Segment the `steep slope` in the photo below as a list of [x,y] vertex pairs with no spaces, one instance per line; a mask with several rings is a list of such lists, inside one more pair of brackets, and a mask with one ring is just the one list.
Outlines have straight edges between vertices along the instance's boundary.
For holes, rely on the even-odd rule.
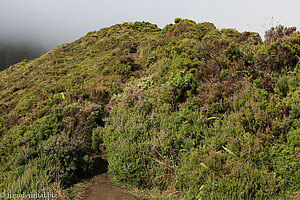
[[[36,180],[31,175],[39,172],[30,170],[46,169],[41,171],[48,175],[50,180],[59,180],[65,185],[69,185],[76,180],[78,175],[88,171],[91,161],[88,156],[92,129],[103,124],[104,107],[108,102],[113,94],[120,93],[130,77],[139,77],[146,58],[137,55],[137,45],[143,47],[159,34],[159,30],[156,26],[149,23],[141,23],[146,32],[141,32],[131,24],[116,25],[112,27],[103,29],[97,32],[92,32],[75,42],[63,45],[56,48],[39,58],[31,61],[25,61],[17,64],[0,73],[1,80],[0,85],[0,117],[1,153],[1,186],[8,191],[34,191],[48,183],[49,179],[33,185],[29,183]],[[29,166],[38,164],[42,165],[37,169],[31,169]],[[25,173],[29,173],[31,177],[25,177]],[[19,184],[24,181],[24,186]]]
[[161,30],[155,25],[146,22],[126,23],[92,32],[75,42],[58,47],[38,59],[19,63],[0,73],[0,105],[1,163],[0,188],[5,191],[16,192],[28,192],[44,189],[52,192],[53,185],[70,186],[80,178],[79,174],[88,174],[92,166],[91,154],[96,153],[105,156],[109,164],[109,173],[113,180],[137,188],[150,191],[149,196],[158,198],[215,199],[241,199],[292,198],[299,189],[299,87],[300,34],[294,30],[286,34],[280,34],[264,44],[257,33],[246,32],[240,33],[233,29],[217,30],[212,23],[196,23],[190,20],[175,19],[176,23],[168,25]]

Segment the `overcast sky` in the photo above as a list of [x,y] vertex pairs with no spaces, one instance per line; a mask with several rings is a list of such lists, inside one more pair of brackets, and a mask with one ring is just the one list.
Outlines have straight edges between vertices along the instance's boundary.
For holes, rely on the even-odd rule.
[[240,31],[248,30],[258,32],[263,35],[264,31],[273,25],[282,24],[288,26],[296,26],[299,31],[300,27],[300,0],[146,0],[40,0],[0,0],[0,40],[7,40],[16,41],[23,40],[40,43],[48,49],[67,42],[71,42],[83,36],[90,31],[98,30],[104,27],[123,22],[146,21],[156,24],[162,29],[166,24],[172,23],[175,17],[187,18],[199,22],[209,21],[215,24],[219,28],[234,28]]

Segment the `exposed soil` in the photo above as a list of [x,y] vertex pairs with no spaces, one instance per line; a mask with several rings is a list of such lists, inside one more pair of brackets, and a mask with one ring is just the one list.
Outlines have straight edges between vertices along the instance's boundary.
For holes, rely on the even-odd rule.
[[138,200],[138,198],[137,198],[123,190],[110,184],[109,178],[106,172],[107,172],[107,162],[99,157],[96,157],[94,161],[95,161],[94,168],[94,174],[91,178],[87,180],[89,186],[87,186],[84,190],[84,192],[80,195],[79,199],[86,200]]

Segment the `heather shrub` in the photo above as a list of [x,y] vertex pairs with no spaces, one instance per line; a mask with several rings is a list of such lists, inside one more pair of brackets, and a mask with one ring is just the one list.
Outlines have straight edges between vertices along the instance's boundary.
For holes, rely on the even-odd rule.
[[157,27],[157,25],[149,23],[150,22],[146,22],[142,21],[144,22],[134,22],[132,25],[134,28],[135,29],[141,32],[153,32],[161,30]]
[[[59,180],[64,186],[68,186],[78,180],[78,178],[82,176],[82,174],[87,173],[91,168],[91,160],[87,153],[87,146],[83,139],[78,138],[65,135],[56,136],[51,136],[51,137],[37,146],[26,146],[21,147],[16,155],[14,155],[14,164],[20,169],[26,169],[30,163],[34,162],[39,163],[39,167],[47,172],[47,176],[50,180],[45,180],[45,183]],[[25,184],[24,187],[28,187]],[[46,165],[44,165],[46,161]]]
[[225,165],[228,171],[223,174],[213,174],[207,177],[206,183],[205,187],[203,187],[199,196],[203,199],[216,199],[214,198],[223,199],[270,199],[274,198],[282,196],[275,193],[278,193],[277,189],[283,186],[283,184],[277,182],[272,173],[267,172],[267,170],[259,170],[252,164],[248,162],[241,162],[235,159],[229,159],[221,165]]
[[103,144],[103,138],[104,134],[102,130],[102,128],[103,127],[99,126],[93,130],[91,139],[92,143],[91,144],[91,148],[95,153],[99,154],[105,150]]
[[[87,147],[82,139],[71,138],[65,135],[63,136],[52,136],[37,147],[24,147],[19,149],[18,154],[14,155],[14,162],[10,164],[15,165],[17,172],[13,174],[9,173],[3,173],[1,177],[4,181],[1,187],[6,191],[20,193],[25,192],[30,193],[33,191],[39,191],[47,189],[55,181],[63,187],[69,186],[91,170],[92,164],[91,158],[87,155]],[[9,181],[11,184],[8,185]]]
[[[101,106],[89,103],[82,107],[77,104],[66,105],[56,109],[52,113],[37,120],[30,126],[21,126],[17,129],[11,130],[16,140],[10,146],[12,154],[8,156],[10,161],[7,165],[7,169],[12,168],[8,166],[17,166],[19,173],[9,175],[9,171],[4,171],[3,176],[4,182],[11,180],[18,182],[22,182],[22,187],[29,189],[33,187],[42,188],[47,186],[52,182],[56,182],[61,183],[63,187],[69,186],[79,180],[82,175],[88,173],[91,169],[92,164],[88,154],[88,145],[91,141],[91,136],[90,132],[93,128],[102,124],[102,118],[103,112]],[[35,185],[32,182],[35,176],[44,176],[41,174],[46,174],[45,178],[42,182]],[[26,170],[33,163],[38,163],[39,169]],[[23,189],[18,186],[14,185],[12,187],[18,191]],[[8,185],[3,185],[5,190]]]
[[207,34],[219,34],[214,25],[210,23],[206,22],[197,24],[197,23],[191,20],[185,19],[181,19],[183,20],[177,20],[177,23],[168,25],[161,30],[160,37],[161,37],[168,40],[177,41],[181,39],[187,38],[200,40]]
[[291,37],[285,37],[280,39],[275,42],[270,44],[258,51],[258,54],[256,58],[256,65],[260,67],[265,70],[270,70],[277,71],[277,73],[282,71],[283,72],[294,71],[294,69],[299,61],[300,52],[300,48],[299,46],[300,42],[300,38],[299,34],[294,34],[296,35],[291,35]]
[[25,166],[18,167],[18,166],[14,169],[16,169],[17,173],[2,173],[0,176],[2,181],[0,185],[0,187],[2,191],[7,193],[8,192],[12,194],[22,194],[23,192],[29,194],[33,192],[31,191],[38,191],[42,192],[46,191],[50,186],[51,188],[50,180],[51,182],[51,177],[48,173],[47,171],[47,167],[51,166],[51,161],[44,158],[45,159],[34,160],[30,160],[28,164]]
[[236,59],[238,59],[238,57],[240,54],[239,47],[236,43],[232,42],[232,44],[231,42],[225,52],[231,61],[232,61]]
[[224,34],[229,37],[237,38],[242,34],[237,31],[238,30],[232,29],[223,29],[220,31]]
[[209,22],[202,22],[204,23],[199,23],[197,24],[197,28],[201,30],[204,34],[211,32],[214,32],[215,35],[215,32],[213,31],[217,31],[218,33],[218,31],[215,26],[215,25]]
[[0,135],[1,135],[5,132],[5,128],[2,124],[0,120]]
[[279,25],[275,27],[272,27],[268,30],[265,33],[265,42],[267,45],[278,40],[279,39],[285,36],[288,36],[292,34],[296,31],[296,27],[286,27],[282,25]]
[[174,21],[174,23],[180,23],[182,20],[182,18],[175,18]]
[[83,140],[79,138],[63,135],[60,136],[55,136],[50,138],[45,142],[44,142],[41,150],[42,152],[42,156],[46,157],[52,161],[51,165],[46,168],[47,172],[51,175],[52,181],[54,181],[56,177],[64,186],[68,186],[78,180],[78,178],[85,174],[89,173],[91,169],[92,165],[92,159],[88,156],[87,151],[87,147]]
[[185,101],[187,94],[195,92],[196,87],[198,82],[197,81],[191,72],[183,71],[181,71],[175,74],[171,74],[169,79],[163,87],[163,91],[166,96],[166,101],[170,103],[173,111],[177,109],[178,107],[178,103]]
[[[219,119],[215,117],[208,118],[200,109],[204,104],[196,98],[189,97],[185,103],[179,104],[179,109],[172,112],[158,112],[154,109],[150,112],[144,112],[139,108],[149,100],[143,98],[143,92],[138,92],[137,98],[132,100],[139,103],[127,103],[128,99],[119,103],[112,111],[110,117],[106,120],[110,122],[100,131],[104,138],[104,145],[106,149],[110,173],[116,181],[126,182],[145,189],[150,186],[167,192],[174,191],[187,199],[212,198],[244,198],[248,199],[255,198],[270,198],[283,194],[283,184],[281,180],[265,169],[266,163],[270,161],[268,155],[262,153],[269,150],[271,144],[264,141],[264,136],[260,136],[255,124],[245,123],[238,115],[245,116],[240,111],[243,107],[247,108],[247,101],[254,101],[248,97],[240,97],[241,102],[236,105],[237,112],[227,118]],[[253,112],[252,117],[261,124],[263,114],[258,112],[256,116]],[[259,96],[259,102],[265,99],[266,103],[262,108],[268,104],[268,96],[262,92]],[[275,167],[271,163],[267,167]],[[290,167],[296,165],[289,163]],[[250,91],[247,95],[253,95]]]
[[274,90],[275,93],[283,97],[286,97],[289,92],[291,92],[295,91],[296,88],[299,87],[299,77],[295,76],[294,76],[288,75],[290,76],[286,76],[280,77],[275,85]]

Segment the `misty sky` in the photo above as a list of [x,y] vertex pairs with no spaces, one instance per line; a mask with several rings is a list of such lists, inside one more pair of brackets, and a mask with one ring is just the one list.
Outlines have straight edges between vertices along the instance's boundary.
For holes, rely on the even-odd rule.
[[240,31],[248,30],[258,32],[263,36],[264,31],[274,25],[282,24],[288,26],[296,26],[299,31],[300,27],[300,0],[153,0],[149,1],[139,0],[54,0],[0,0],[0,41],[25,41],[34,42],[42,44],[45,48],[49,49],[66,42],[71,42],[83,36],[90,31],[98,30],[104,27],[123,22],[146,21],[156,24],[162,29],[166,24],[172,23],[175,17],[187,18],[199,22],[209,21],[215,24],[219,28],[234,28]]

